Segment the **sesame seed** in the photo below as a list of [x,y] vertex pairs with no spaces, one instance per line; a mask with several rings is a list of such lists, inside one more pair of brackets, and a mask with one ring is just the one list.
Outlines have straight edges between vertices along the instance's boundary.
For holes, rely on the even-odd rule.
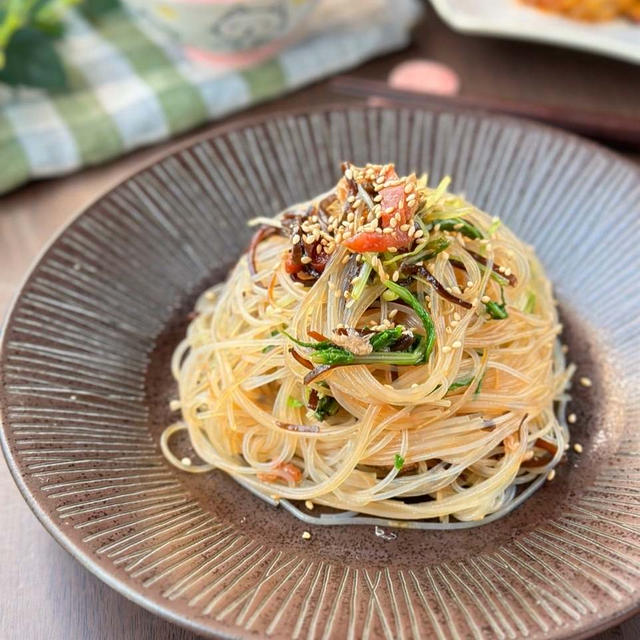
[[302,534],[302,538],[306,540],[312,539],[311,538],[311,533],[307,531],[304,531]]
[[173,399],[175,400],[171,400],[169,406],[171,411],[176,411],[180,409],[181,408],[181,404],[179,400]]
[[371,264],[373,268],[376,268],[378,264],[379,260],[378,256],[376,255],[374,255],[371,260]]
[[[394,319],[398,312],[398,309],[393,309],[389,314],[389,319]],[[393,274],[395,275],[395,273],[399,273],[397,271]]]
[[395,217],[391,219],[389,223],[392,228],[395,228],[397,225],[398,221]]
[[373,201],[376,203],[378,203],[382,201],[382,196],[379,194],[373,198]]
[[424,234],[424,233],[421,228],[414,233],[414,238],[417,239],[423,236]]
[[453,342],[452,345],[453,348],[461,348],[462,344],[461,341],[457,340]]
[[388,251],[392,253],[396,253],[398,251],[397,247],[394,247],[392,246],[388,248]]
[[399,278],[400,274],[399,270],[395,270],[392,276],[392,278],[393,282],[397,282]]
[[458,230],[463,228],[464,224],[462,223],[458,223],[453,226],[454,230]]
[[393,213],[395,209],[395,207],[391,206],[387,208],[386,208],[384,212],[384,213],[389,215]]
[[299,243],[301,238],[299,234],[293,235],[292,242],[294,245]]
[[575,452],[580,454],[581,453],[583,452],[583,446],[579,443],[575,443],[573,446]]
[[347,220],[348,222],[352,222],[354,220],[355,216],[353,212],[350,212],[347,216]]
[[344,231],[342,237],[344,238],[342,239],[347,239],[352,236],[352,232],[348,229]]
[[353,202],[352,207],[354,209],[356,209],[361,206],[362,202],[360,199],[357,199]]
[[510,276],[512,274],[512,270],[509,268],[505,268],[503,273],[504,273],[505,276]]
[[554,480],[556,473],[555,469],[552,469],[547,475],[547,479],[549,482]]
[[473,281],[467,281],[466,286],[468,288],[470,288],[474,286],[474,285]]
[[380,233],[380,234],[382,233],[382,229],[379,227],[377,227],[375,231],[377,232],[375,233]]
[[312,502],[313,501],[307,500],[305,502],[305,507],[309,510],[313,510],[314,508],[314,503]]
[[408,236],[410,237],[414,237],[415,233],[415,227],[410,227],[408,231]]
[[523,455],[522,460],[522,461],[526,461],[531,459],[534,457],[534,453],[533,450],[529,450]]
[[409,230],[409,224],[405,224],[407,223],[400,225],[400,230],[405,232]]
[[302,264],[308,264],[312,262],[312,260],[311,258],[307,256],[303,256],[300,260]]
[[388,234],[392,233],[393,232],[393,228],[391,227],[387,227],[383,229],[383,233]]
[[434,226],[434,230],[437,231],[435,232],[440,231],[441,225],[442,224],[438,223]]
[[454,312],[453,316],[456,321],[459,321],[461,318],[460,314],[458,312]]
[[356,197],[353,195],[349,195],[347,198],[347,202],[352,203],[355,201]]
[[449,353],[452,349],[449,345],[446,345],[442,347],[442,352],[445,353]]
[[571,424],[575,424],[577,420],[577,417],[575,413],[570,413],[567,418],[567,421]]
[[349,180],[353,179],[353,173],[351,169],[347,169],[344,174],[345,178],[346,178]]
[[404,188],[404,192],[407,194],[414,190],[412,189],[414,188],[412,183],[407,183]]
[[491,300],[490,296],[486,295],[483,295],[480,300],[481,300],[481,302],[486,304],[487,303],[491,301]]
[[585,387],[590,387],[592,386],[592,382],[590,378],[586,377],[581,377],[580,380],[580,384]]
[[383,176],[379,176],[375,181],[377,184],[381,184],[384,183],[384,178]]
[[457,285],[452,288],[453,293],[454,293],[457,295],[461,295],[462,292],[459,286],[458,287]]
[[191,459],[188,457],[184,457],[181,459],[181,463],[185,466],[190,466],[192,463]]
[[453,327],[455,328],[457,325],[458,327],[459,321],[455,320],[452,320],[451,323],[451,327]]

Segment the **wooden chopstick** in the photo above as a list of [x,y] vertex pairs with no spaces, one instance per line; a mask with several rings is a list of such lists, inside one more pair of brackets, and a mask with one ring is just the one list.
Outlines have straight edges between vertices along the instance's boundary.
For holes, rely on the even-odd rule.
[[340,94],[363,98],[378,98],[398,104],[417,106],[433,106],[439,108],[470,108],[511,115],[531,118],[558,127],[601,141],[611,143],[617,146],[636,150],[640,149],[640,119],[604,112],[586,111],[580,109],[523,102],[519,102],[475,96],[443,96],[397,89],[384,82],[346,75],[334,77],[330,84],[331,89]]

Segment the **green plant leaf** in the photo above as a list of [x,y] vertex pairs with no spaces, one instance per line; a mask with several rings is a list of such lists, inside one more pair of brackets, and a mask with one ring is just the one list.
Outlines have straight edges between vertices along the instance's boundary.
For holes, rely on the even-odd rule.
[[83,0],[79,8],[82,13],[90,20],[94,20],[98,19],[105,14],[121,6],[120,0]]
[[15,32],[6,49],[6,64],[0,71],[0,82],[15,86],[21,85],[49,89],[60,89],[66,87],[66,74],[59,56],[51,40],[47,35],[32,27],[25,27]]

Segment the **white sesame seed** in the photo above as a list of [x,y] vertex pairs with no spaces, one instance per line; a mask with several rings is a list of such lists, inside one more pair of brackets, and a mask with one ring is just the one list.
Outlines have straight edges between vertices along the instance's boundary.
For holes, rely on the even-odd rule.
[[389,215],[393,213],[395,209],[395,207],[391,206],[387,208],[386,208],[384,212],[385,214]]
[[573,446],[575,452],[580,454],[581,453],[583,452],[583,446],[579,443],[575,443]]
[[510,276],[512,273],[512,271],[509,267],[505,268],[503,273],[504,273],[505,276]]
[[458,223],[453,226],[454,230],[458,230],[463,228],[464,224],[462,223]]
[[190,466],[192,463],[191,459],[188,457],[184,457],[181,459],[181,463],[185,466]]
[[293,235],[292,242],[294,245],[299,243],[301,238],[299,234]]
[[461,348],[462,344],[461,341],[457,340],[453,342],[452,345],[453,348]]
[[399,270],[395,270],[392,276],[392,278],[393,282],[397,282],[399,278],[400,274]]
[[459,321],[461,318],[460,314],[458,312],[454,312],[453,316],[456,321]]
[[357,199],[353,202],[352,207],[354,209],[356,209],[361,206],[362,202],[360,199]]
[[590,378],[586,377],[581,377],[579,381],[582,386],[586,387],[590,387],[592,386],[592,382]]
[[311,539],[311,535],[310,532],[306,531],[305,530],[302,534],[302,538],[306,540],[307,540]]
[[452,349],[449,345],[446,345],[442,347],[442,352],[445,353],[449,353]]
[[308,264],[312,262],[312,259],[308,256],[303,256],[300,260],[302,264]]
[[173,399],[175,400],[171,400],[169,406],[171,411],[176,411],[180,409],[181,408],[181,404],[179,400]]
[[567,421],[571,424],[575,424],[577,420],[577,417],[575,413],[570,413],[567,418]]
[[380,184],[384,183],[384,176],[380,176],[374,181],[378,184]]
[[398,222],[396,218],[395,217],[391,219],[389,223],[392,228],[394,228],[396,227]]
[[410,192],[414,190],[412,189],[414,188],[412,183],[407,183],[404,188],[404,192],[407,194],[412,193]]
[[313,501],[307,500],[305,502],[305,507],[309,510],[313,510],[314,508],[314,503],[312,502]]
[[457,285],[452,288],[453,293],[454,293],[457,295],[461,295],[462,292],[459,286]]
[[382,201],[382,196],[379,194],[373,198],[373,201],[376,203],[378,203]]
[[491,300],[490,296],[486,295],[483,295],[480,300],[481,300],[482,303],[487,303],[491,301]]
[[414,234],[414,238],[417,239],[423,236],[424,234],[425,233],[421,230],[423,229],[418,229]]
[[409,230],[409,226],[411,225],[405,223],[400,226],[400,230],[405,232]]
[[352,222],[354,220],[355,216],[353,212],[350,212],[347,216],[347,220],[348,222]]
[[556,473],[555,469],[552,469],[547,475],[547,480],[552,482],[555,477]]
[[388,248],[388,251],[392,253],[396,253],[398,251],[397,247],[392,246]]
[[392,233],[393,232],[393,228],[391,227],[387,227],[383,229],[383,233],[388,234]]
[[467,281],[466,286],[468,288],[470,288],[474,286],[474,285],[473,281],[469,281],[471,280]]
[[346,178],[349,180],[353,179],[353,173],[351,169],[347,169],[344,174],[345,178]]
[[[389,314],[389,319],[394,319],[398,312],[398,309],[393,309]],[[393,274],[395,275],[395,273],[399,273],[397,271]]]
[[352,203],[355,201],[356,197],[353,195],[349,195],[347,198],[347,202]]
[[534,453],[533,450],[529,450],[523,455],[522,460],[522,461],[526,461],[531,459],[534,457]]

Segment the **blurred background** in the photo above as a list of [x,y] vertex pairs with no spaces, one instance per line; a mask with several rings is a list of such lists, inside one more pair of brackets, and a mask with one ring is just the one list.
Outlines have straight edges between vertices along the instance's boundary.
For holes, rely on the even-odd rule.
[[[158,157],[208,134],[215,127],[256,115],[334,103],[433,105],[448,109],[469,108],[530,118],[592,138],[640,166],[640,0],[269,0],[0,0],[0,316],[4,316],[26,270],[43,247],[76,213],[110,187]],[[91,575],[56,544],[31,514],[0,463],[0,567],[0,637],[61,638],[190,638],[195,637],[130,603]],[[594,637],[599,640],[640,639],[640,618],[633,618],[622,625]]]

